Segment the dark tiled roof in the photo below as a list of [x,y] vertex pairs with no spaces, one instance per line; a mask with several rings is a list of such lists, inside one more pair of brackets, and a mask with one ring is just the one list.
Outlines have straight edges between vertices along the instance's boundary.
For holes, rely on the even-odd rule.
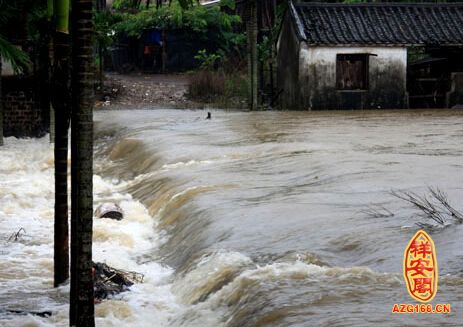
[[303,3],[291,4],[290,11],[296,25],[299,36],[310,44],[323,44],[327,45],[344,44],[371,44],[392,45],[396,44],[411,45],[463,45],[463,2],[447,4],[440,3],[416,3],[412,4],[392,3],[344,4]]

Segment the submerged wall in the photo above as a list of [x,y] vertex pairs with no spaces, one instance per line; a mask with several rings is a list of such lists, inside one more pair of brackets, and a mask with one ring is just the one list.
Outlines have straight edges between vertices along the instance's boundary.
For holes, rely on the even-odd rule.
[[[407,51],[405,47],[311,47],[301,42],[299,53],[298,82],[300,94],[297,105],[298,109],[358,109],[381,108],[403,108],[408,106],[406,87]],[[354,54],[357,53],[362,54],[369,53],[368,89],[364,90],[337,90],[336,85],[336,54]]]

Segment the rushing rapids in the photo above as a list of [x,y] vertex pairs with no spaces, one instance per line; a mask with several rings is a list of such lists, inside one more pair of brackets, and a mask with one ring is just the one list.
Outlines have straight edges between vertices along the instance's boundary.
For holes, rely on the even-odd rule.
[[[439,262],[439,291],[434,301],[453,305],[450,315],[391,315],[393,303],[411,303],[401,274],[403,250],[416,230],[414,211],[388,194],[393,189],[421,192],[432,184],[446,191],[457,208],[462,209],[463,183],[462,165],[463,115],[457,112],[336,112],[332,113],[268,112],[262,113],[214,112],[211,120],[205,120],[203,111],[156,110],[101,112],[96,115],[96,133],[94,181],[95,207],[104,202],[118,202],[124,212],[124,220],[94,219],[94,259],[116,268],[140,272],[145,275],[144,282],[96,306],[97,326],[383,326],[457,326],[462,322],[463,251],[461,244],[463,226],[455,225],[433,234]],[[0,232],[2,245],[0,265],[0,326],[67,326],[68,286],[52,289],[53,155],[48,140],[16,140],[9,137],[0,151]],[[364,209],[371,205],[382,205],[395,215],[374,218],[365,214]],[[15,314],[14,310],[34,312],[51,310],[51,318]],[[22,227],[26,230],[11,238]]]

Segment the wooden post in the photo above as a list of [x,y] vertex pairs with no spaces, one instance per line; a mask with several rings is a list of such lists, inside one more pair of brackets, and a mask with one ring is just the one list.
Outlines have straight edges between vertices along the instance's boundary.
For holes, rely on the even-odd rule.
[[249,95],[248,105],[250,110],[257,110],[258,104],[258,69],[257,46],[257,36],[258,32],[257,19],[257,0],[250,0],[247,4],[247,9],[246,7],[247,15],[247,20],[246,24],[248,47],[248,64],[249,84],[248,97]]

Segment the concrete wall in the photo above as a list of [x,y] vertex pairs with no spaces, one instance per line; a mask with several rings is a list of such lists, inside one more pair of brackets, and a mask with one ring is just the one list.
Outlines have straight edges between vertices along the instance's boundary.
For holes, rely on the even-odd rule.
[[[403,47],[309,47],[305,43],[301,43],[299,55],[299,66],[298,83],[300,87],[299,109],[352,109],[383,108],[402,108],[407,107],[406,78],[407,64],[407,50]],[[369,86],[367,90],[357,91],[341,91],[336,89],[336,54],[351,54],[353,53],[364,53],[373,54],[369,58]]]

